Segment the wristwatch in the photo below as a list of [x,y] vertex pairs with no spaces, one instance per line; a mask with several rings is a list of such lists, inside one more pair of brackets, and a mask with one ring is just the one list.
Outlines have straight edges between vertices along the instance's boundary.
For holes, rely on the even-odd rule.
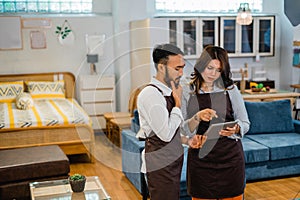
[[195,114],[193,118],[195,118],[193,119],[199,122],[202,120],[200,119],[199,119],[197,114]]

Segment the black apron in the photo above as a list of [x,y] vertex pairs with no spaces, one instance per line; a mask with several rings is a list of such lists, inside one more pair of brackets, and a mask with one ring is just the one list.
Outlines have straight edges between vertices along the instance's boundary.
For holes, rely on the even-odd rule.
[[[180,200],[180,180],[183,161],[183,148],[182,146],[179,127],[170,142],[165,142],[159,139],[153,131],[151,132],[149,137],[146,138],[145,145],[145,154],[148,188],[151,200]],[[165,96],[167,104],[167,108],[170,115],[171,109],[175,106],[175,102],[173,96]],[[149,85],[155,87],[161,92],[162,92],[159,88],[154,85]]]
[[[228,198],[237,196],[243,194],[245,185],[245,166],[243,148],[240,140],[230,139],[229,137],[221,137],[217,139],[207,140],[201,149],[195,149],[189,148],[187,166],[187,179],[188,193],[193,197],[210,199],[211,198]],[[198,127],[197,134],[203,134],[208,128],[210,124],[230,121],[234,120],[231,102],[227,91],[225,92],[210,93],[191,95],[188,104],[188,108],[187,112],[190,118],[201,109],[210,108],[216,110],[218,117],[209,122],[201,121]]]

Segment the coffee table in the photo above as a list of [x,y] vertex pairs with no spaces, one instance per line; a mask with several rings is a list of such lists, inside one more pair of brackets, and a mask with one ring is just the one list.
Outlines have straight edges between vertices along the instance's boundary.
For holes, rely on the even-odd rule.
[[72,192],[71,187],[67,179],[49,181],[37,182],[33,182],[28,185],[30,186],[31,198],[33,200],[82,200],[80,199],[87,200],[111,200],[110,196],[106,192],[98,177],[96,176],[86,177],[86,183],[85,188],[83,192],[77,193]]

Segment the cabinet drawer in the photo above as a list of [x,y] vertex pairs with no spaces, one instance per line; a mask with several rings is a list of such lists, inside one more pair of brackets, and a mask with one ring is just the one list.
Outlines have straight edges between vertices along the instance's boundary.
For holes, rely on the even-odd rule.
[[89,90],[87,91],[82,91],[81,93],[82,97],[81,98],[83,103],[90,102],[97,102],[110,101],[114,101],[115,97],[114,92],[114,90]]
[[92,125],[93,129],[106,129],[106,122],[103,116],[93,116],[95,117],[90,117],[92,121]]
[[106,112],[114,112],[114,107],[115,109],[114,102],[109,102],[107,103],[85,103],[83,104],[83,108],[87,113],[89,115],[100,115]]
[[113,76],[108,76],[88,75],[83,76],[85,77],[81,77],[81,85],[82,89],[92,89],[109,88],[113,88],[115,83],[115,77]]

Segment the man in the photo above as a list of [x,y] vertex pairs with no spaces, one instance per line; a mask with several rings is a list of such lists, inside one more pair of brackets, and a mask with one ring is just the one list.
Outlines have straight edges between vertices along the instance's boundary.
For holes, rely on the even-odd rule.
[[185,64],[182,51],[176,46],[169,44],[163,44],[155,47],[152,54],[153,60],[156,70],[156,76],[152,78],[150,83],[141,91],[138,97],[137,104],[139,115],[141,129],[140,133],[146,138],[145,143],[145,157],[142,168],[146,167],[146,172],[149,192],[151,200],[180,200],[180,179],[183,160],[183,148],[179,131],[179,127],[183,121],[182,113],[180,109],[181,103],[182,88],[179,83],[182,75]]

